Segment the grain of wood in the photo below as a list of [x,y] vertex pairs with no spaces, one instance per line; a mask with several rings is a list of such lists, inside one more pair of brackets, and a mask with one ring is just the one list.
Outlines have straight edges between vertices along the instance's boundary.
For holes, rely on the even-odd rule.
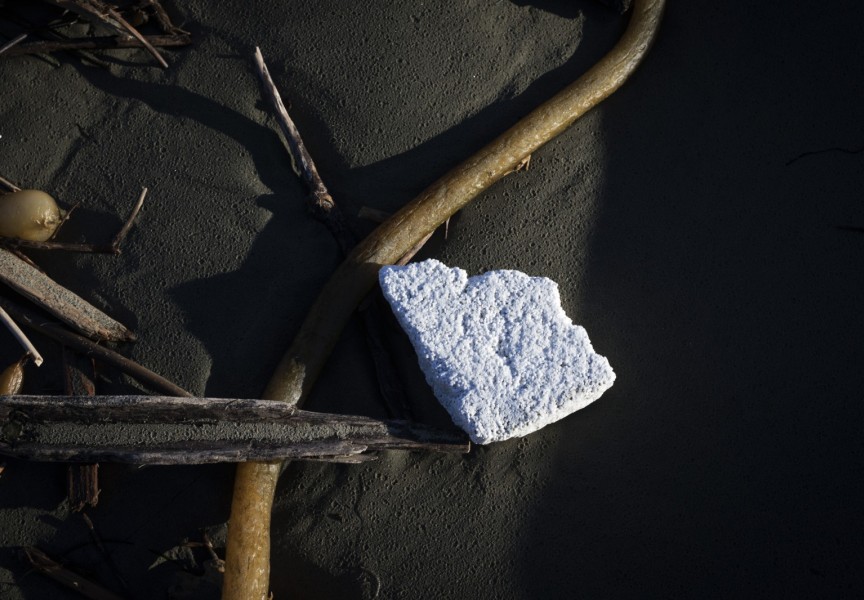
[[109,341],[132,341],[136,339],[135,334],[122,324],[107,315],[76,294],[59,284],[33,266],[28,264],[6,249],[0,248],[0,280],[7,285],[88,337]]

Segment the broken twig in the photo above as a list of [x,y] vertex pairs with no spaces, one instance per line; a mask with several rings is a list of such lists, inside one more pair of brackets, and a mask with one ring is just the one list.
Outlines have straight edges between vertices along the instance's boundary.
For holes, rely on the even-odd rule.
[[279,125],[287,144],[294,171],[306,186],[309,193],[308,206],[318,219],[327,226],[343,253],[347,254],[356,245],[356,239],[348,228],[344,218],[319,174],[296,126],[290,117],[266,65],[260,49],[256,47],[254,57],[258,75],[274,111]]
[[35,547],[25,547],[24,551],[31,565],[38,571],[60,583],[76,591],[85,597],[94,600],[123,600],[121,597],[99,585],[92,582],[80,575],[66,568],[43,552]]
[[[99,492],[98,469],[98,463],[90,464],[71,465],[67,466],[67,496],[73,511],[79,512],[87,506],[95,507],[98,503]],[[65,393],[69,396],[95,396],[94,366],[92,359],[80,355],[65,345],[63,351],[63,356],[65,380]]]
[[27,33],[22,33],[5,44],[0,47],[0,56],[12,48],[20,43],[27,38]]
[[8,180],[0,176],[0,183],[4,186],[11,192],[21,191],[21,188],[16,185]]
[[126,21],[117,11],[114,7],[100,0],[45,0],[49,3],[76,13],[90,20],[107,26],[123,36],[131,36],[152,55],[163,68],[168,68],[168,63],[148,40],[133,26]]
[[25,350],[34,364],[38,367],[43,363],[43,359],[41,355],[35,348],[32,343],[2,307],[0,307],[0,319],[7,328]]

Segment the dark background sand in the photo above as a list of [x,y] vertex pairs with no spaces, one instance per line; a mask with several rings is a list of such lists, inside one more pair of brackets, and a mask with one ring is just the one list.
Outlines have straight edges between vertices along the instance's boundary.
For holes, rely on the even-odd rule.
[[[492,268],[513,268],[558,280],[566,309],[617,370],[615,387],[594,405],[527,438],[475,449],[466,457],[390,453],[363,467],[295,463],[283,474],[274,516],[273,588],[276,597],[398,598],[855,597],[864,593],[864,415],[862,389],[864,234],[837,227],[864,227],[864,154],[840,151],[864,146],[864,4],[857,0],[820,3],[671,2],[655,49],[622,90],[533,157],[530,171],[509,177],[463,211],[424,253],[475,273]],[[199,395],[256,397],[316,292],[339,261],[336,245],[302,207],[303,189],[295,180],[251,69],[251,48],[259,44],[332,193],[351,215],[364,205],[391,211],[591,65],[618,38],[622,19],[591,2],[317,2],[184,2],[175,7],[197,42],[188,50],[168,53],[171,69],[160,71],[143,51],[116,52],[107,71],[65,56],[0,60],[0,175],[83,205],[66,238],[109,239],[144,184],[152,189],[150,198],[120,257],[35,255],[49,273],[140,333],[128,354]],[[204,579],[181,569],[206,557],[199,549],[171,554],[179,561],[155,565],[158,556],[228,518],[232,467],[135,468],[103,466],[101,502],[90,514],[136,598],[211,596]],[[64,467],[8,461],[0,483],[0,597],[61,599],[74,596],[28,569],[17,548],[32,543],[118,591],[119,583],[64,500]],[[382,416],[363,336],[350,327],[308,406],[314,409]],[[29,380],[29,391],[58,392],[59,379],[50,363]],[[430,421],[440,418],[415,371],[407,377]],[[110,375],[104,391],[133,392],[133,386]],[[20,352],[7,338],[0,345],[4,364]],[[16,28],[1,22],[7,40]]]

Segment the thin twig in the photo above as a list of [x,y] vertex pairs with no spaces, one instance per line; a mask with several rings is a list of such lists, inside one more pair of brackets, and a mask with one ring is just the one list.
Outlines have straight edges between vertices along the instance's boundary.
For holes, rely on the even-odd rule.
[[90,517],[85,513],[81,511],[81,515],[90,533],[91,538],[101,554],[110,567],[112,572],[124,591],[129,591],[128,585],[111,553],[106,548],[99,533]]
[[155,48],[135,27],[130,24],[116,11],[114,7],[100,0],[46,0],[50,3],[74,12],[111,28],[123,35],[130,35],[154,57],[163,68],[168,68],[168,64]]
[[22,189],[10,181],[0,176],[0,183],[7,188],[10,192],[16,192]]
[[138,5],[139,8],[151,7],[155,17],[160,28],[164,33],[174,35],[189,35],[189,32],[184,30],[178,26],[174,25],[168,13],[158,0],[142,0]]
[[37,367],[43,363],[43,358],[33,345],[29,339],[17,325],[3,308],[0,306],[0,319],[7,328],[19,343],[25,350]]
[[[272,105],[286,141],[295,171],[308,189],[307,204],[314,217],[326,226],[345,256],[357,243],[356,237],[351,231],[339,206],[332,197],[319,174],[313,159],[303,141],[298,129],[289,115],[278,90],[270,75],[260,50],[256,46],[255,59],[256,67],[267,97]],[[410,416],[407,399],[392,360],[381,340],[381,330],[382,314],[375,303],[369,309],[361,313],[381,392],[391,416],[404,417]]]
[[288,146],[293,168],[309,191],[308,205],[317,218],[326,225],[344,253],[348,253],[356,243],[356,239],[347,227],[342,213],[338,210],[334,201],[321,178],[296,126],[290,117],[266,65],[260,49],[256,47],[254,57],[258,75],[268,98],[274,109],[278,123]]
[[[113,36],[105,36],[82,39],[48,40],[19,44],[3,54],[3,58],[16,56],[38,54],[49,54],[54,52],[63,51],[100,50],[142,48],[143,44],[135,38],[120,38]],[[162,36],[144,36],[150,46],[167,48],[187,46],[192,43],[191,37],[184,35],[166,35]],[[87,60],[93,60],[88,55]]]
[[4,308],[24,325],[49,337],[56,341],[100,362],[114,367],[138,381],[146,387],[155,391],[174,396],[192,397],[191,393],[135,362],[105,347],[101,346],[89,339],[74,333],[66,329],[58,323],[47,320],[26,309],[19,306],[4,298],[0,298],[0,307]]
[[121,597],[99,585],[92,582],[66,568],[35,547],[25,547],[24,551],[31,565],[38,571],[60,583],[76,591],[90,600],[123,600]]
[[145,199],[148,192],[148,187],[143,187],[139,197],[129,216],[124,224],[111,243],[111,246],[116,249],[116,253],[120,253],[120,246],[123,240],[126,236],[131,228],[135,219],[139,213],[143,205]]
[[2,46],[0,46],[0,55],[1,55],[27,38],[27,33],[22,33]]
[[162,56],[150,42],[133,26],[129,23],[112,7],[107,7],[108,13],[121,24],[121,26],[125,29],[136,39],[140,41],[145,48],[159,63],[162,67],[167,69],[169,65]]

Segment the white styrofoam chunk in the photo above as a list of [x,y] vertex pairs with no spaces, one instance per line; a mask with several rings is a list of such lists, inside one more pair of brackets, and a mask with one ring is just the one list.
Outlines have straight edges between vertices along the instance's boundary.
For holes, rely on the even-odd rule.
[[534,277],[512,270],[493,271],[469,278],[464,270],[447,266],[434,259],[401,267],[383,267],[378,277],[384,294],[418,354],[420,365],[437,398],[473,442],[483,444],[526,435],[562,418],[594,401],[614,383],[615,375],[606,358],[595,353],[585,330],[571,321],[561,307],[557,284],[548,278]]

